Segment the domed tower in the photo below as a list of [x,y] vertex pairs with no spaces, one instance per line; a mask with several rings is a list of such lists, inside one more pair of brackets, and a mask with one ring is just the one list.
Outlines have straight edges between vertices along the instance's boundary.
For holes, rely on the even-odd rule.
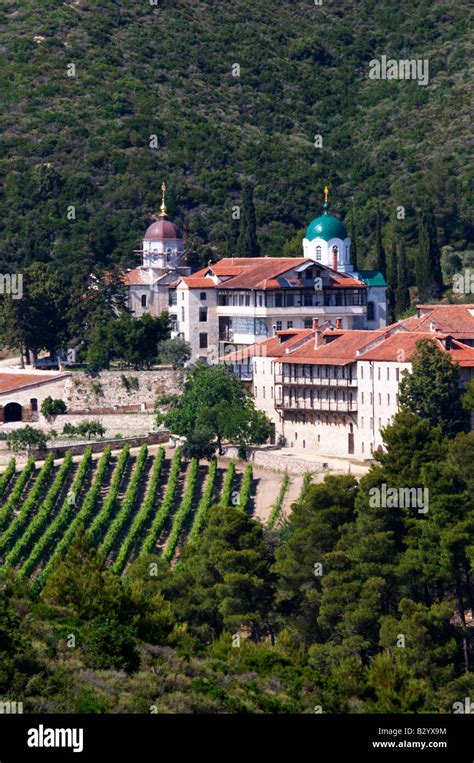
[[326,185],[324,192],[323,214],[311,221],[306,230],[306,234],[303,243],[304,256],[340,272],[352,272],[353,268],[350,262],[350,239],[342,221],[328,213],[329,206],[328,197],[329,190]]
[[162,183],[162,201],[158,220],[151,224],[146,231],[143,241],[143,267],[161,270],[165,270],[185,267],[185,245],[174,224],[169,222],[165,202],[166,184]]

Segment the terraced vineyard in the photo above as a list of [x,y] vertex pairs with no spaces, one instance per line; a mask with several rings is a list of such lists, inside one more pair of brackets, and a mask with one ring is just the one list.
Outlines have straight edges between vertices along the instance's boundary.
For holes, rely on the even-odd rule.
[[[39,469],[31,458],[20,472],[15,471],[16,465],[13,458],[0,476],[0,561],[5,568],[15,568],[22,579],[31,579],[38,590],[42,588],[48,576],[66,552],[79,528],[84,525],[114,573],[123,574],[130,562],[142,555],[156,553],[172,564],[185,543],[195,541],[204,526],[208,510],[213,503],[225,505],[239,504],[248,513],[253,513],[257,480],[250,465],[238,469],[232,460],[223,469],[215,462],[185,461],[178,449],[168,458],[163,447],[152,453],[144,446],[134,454],[128,446],[114,455],[108,448],[94,460],[90,448],[76,461],[69,451],[58,465],[50,455]],[[281,476],[280,493],[285,490]]]

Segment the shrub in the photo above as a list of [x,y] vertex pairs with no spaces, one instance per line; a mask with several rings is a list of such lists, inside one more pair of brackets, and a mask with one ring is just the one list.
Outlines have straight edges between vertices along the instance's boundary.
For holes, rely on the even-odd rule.
[[57,415],[62,415],[66,413],[67,409],[66,403],[60,399],[54,399],[49,396],[42,402],[40,409],[45,418],[49,421],[53,420]]

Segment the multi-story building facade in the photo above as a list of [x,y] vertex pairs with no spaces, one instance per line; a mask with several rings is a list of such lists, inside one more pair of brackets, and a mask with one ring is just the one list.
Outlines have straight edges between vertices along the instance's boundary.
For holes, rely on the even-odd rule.
[[354,272],[350,260],[350,239],[342,222],[328,213],[328,203],[326,198],[323,215],[309,223],[303,243],[303,257],[226,258],[207,266],[191,276],[179,279],[170,295],[170,308],[172,316],[174,335],[181,337],[192,344],[192,357],[213,362],[223,354],[247,347],[263,339],[273,336],[276,331],[311,328],[314,317],[345,329],[375,329],[386,325],[386,283],[381,274],[373,271]]
[[185,244],[173,223],[168,220],[163,187],[163,196],[159,219],[146,230],[141,251],[142,265],[123,274],[123,280],[127,288],[128,308],[137,317],[147,312],[155,315],[169,309],[173,336],[183,338],[191,344],[193,360],[200,359],[215,363],[224,352],[231,352],[272,336],[275,331],[311,328],[313,318],[336,322],[346,329],[374,329],[386,324],[386,284],[381,273],[370,271],[354,273],[350,260],[350,239],[342,221],[328,213],[327,190],[323,213],[308,225],[303,243],[303,257],[224,258],[191,275],[186,262]]
[[262,409],[273,422],[276,441],[314,456],[332,456],[368,459],[376,449],[382,447],[382,429],[391,423],[398,408],[398,387],[403,374],[411,372],[411,362],[419,339],[431,339],[442,350],[449,353],[460,368],[461,385],[465,386],[474,376],[474,349],[449,335],[434,331],[429,332],[409,331],[398,324],[374,331],[325,329],[316,322],[312,330],[279,332],[277,336],[223,358],[232,364],[236,373],[252,376],[252,390],[257,408]]

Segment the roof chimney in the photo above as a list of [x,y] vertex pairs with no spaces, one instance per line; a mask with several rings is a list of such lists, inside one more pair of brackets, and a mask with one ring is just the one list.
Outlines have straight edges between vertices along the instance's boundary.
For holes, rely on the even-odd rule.
[[343,328],[342,323],[342,318],[337,318],[336,321],[336,328],[337,330],[341,330]]
[[318,349],[322,344],[322,331],[318,328],[316,328],[314,336],[314,349]]
[[272,328],[273,336],[276,336],[276,328],[277,328],[276,324],[272,324]]
[[317,330],[319,326],[319,319],[315,318],[313,318],[312,325],[313,331],[317,331]]

